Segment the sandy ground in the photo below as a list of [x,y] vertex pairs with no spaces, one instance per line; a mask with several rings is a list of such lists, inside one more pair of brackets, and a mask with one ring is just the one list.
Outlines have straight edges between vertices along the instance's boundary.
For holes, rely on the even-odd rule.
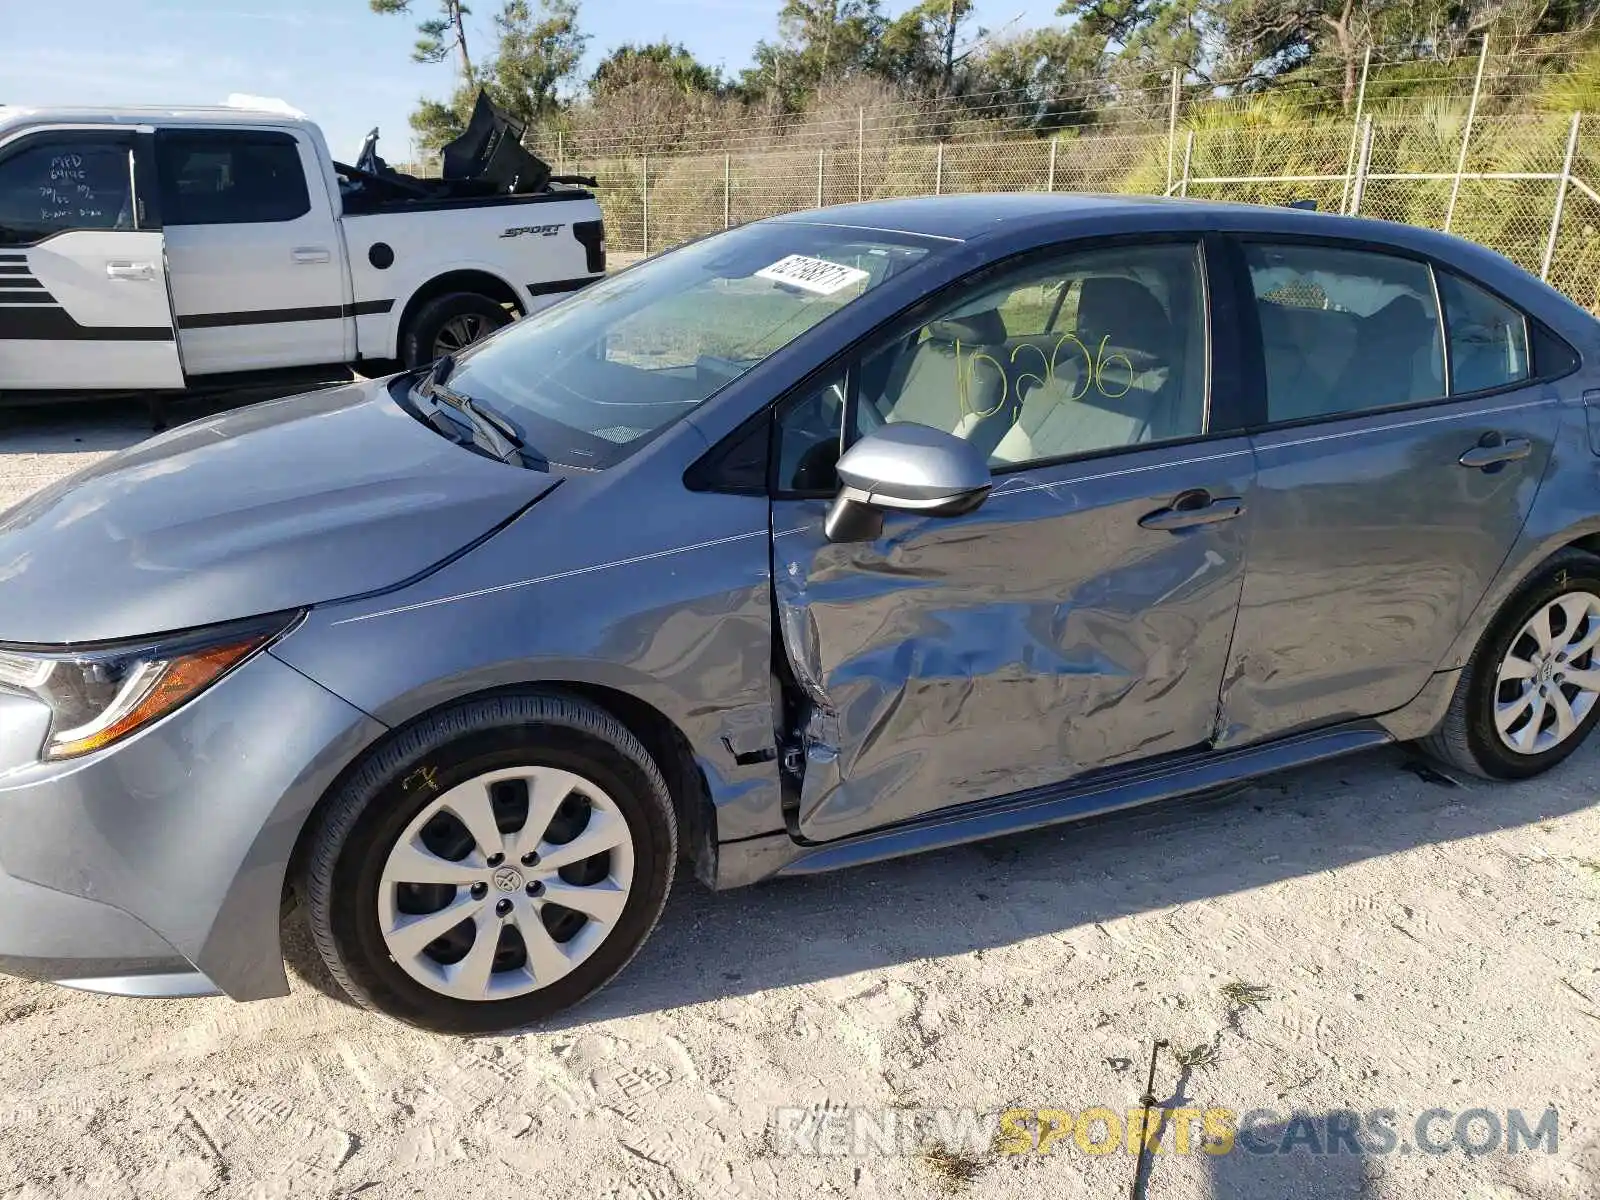
[[[1113,1108],[1137,1106],[1152,1038],[1214,1049],[1213,1061],[1182,1069],[1163,1056],[1154,1093],[1194,1105],[1308,1114],[1394,1109],[1402,1141],[1425,1109],[1560,1110],[1556,1153],[1174,1154],[1170,1135],[1140,1194],[1153,1198],[1460,1200],[1600,1196],[1600,747],[1590,746],[1545,780],[1513,787],[1422,780],[1401,748],[1275,778],[1228,799],[1192,802],[813,880],[783,882],[715,897],[680,879],[660,930],[623,977],[588,1005],[541,1034],[462,1041],[423,1035],[371,1017],[300,984],[292,998],[246,1006],[219,1000],[136,1003],[0,979],[0,1197],[357,1196],[365,1197],[553,1195],[634,1200],[676,1197],[1129,1196],[1135,1170],[1130,1154],[1087,1155],[1068,1137],[1047,1155],[941,1153],[936,1135],[897,1154],[806,1156],[774,1131],[777,1106]],[[0,505],[145,434],[139,417],[92,410],[39,417],[0,411]],[[1254,1005],[1226,998],[1238,983],[1259,987]]]

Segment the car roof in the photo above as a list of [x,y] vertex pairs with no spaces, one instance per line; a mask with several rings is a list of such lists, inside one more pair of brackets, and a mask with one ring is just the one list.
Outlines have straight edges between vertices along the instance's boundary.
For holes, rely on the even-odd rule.
[[769,217],[766,223],[799,223],[912,235],[986,246],[1001,254],[1078,237],[1157,232],[1197,234],[1207,232],[1334,239],[1409,253],[1445,262],[1528,302],[1528,284],[1542,297],[1536,303],[1572,303],[1517,265],[1488,248],[1456,236],[1413,225],[1294,207],[1144,195],[1036,193],[978,193],[868,201]]
[[850,226],[965,241],[979,237],[1001,224],[1023,219],[1089,217],[1112,209],[1122,213],[1172,211],[1172,206],[1237,208],[1241,205],[1214,205],[1196,201],[1181,201],[1151,196],[1072,193],[1009,192],[1005,193],[968,193],[944,196],[900,198],[853,203],[777,216],[774,221]]
[[1318,236],[1365,240],[1426,254],[1471,246],[1461,239],[1414,226],[1294,207],[1146,195],[1018,192],[1012,193],[979,193],[869,201],[787,214],[767,219],[772,223],[822,224],[967,242],[1035,236],[1042,241],[1120,231],[1217,231]]
[[0,105],[0,136],[19,128],[43,125],[126,125],[131,126],[164,123],[235,125],[243,124],[298,128],[312,124],[308,119],[289,115],[283,112],[230,106],[199,106],[177,107],[145,106],[99,107],[29,107]]

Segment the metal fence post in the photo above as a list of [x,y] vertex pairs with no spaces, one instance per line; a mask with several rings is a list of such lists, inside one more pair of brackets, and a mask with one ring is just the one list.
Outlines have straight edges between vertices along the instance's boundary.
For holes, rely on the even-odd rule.
[[643,155],[642,160],[642,204],[643,214],[642,218],[643,232],[643,252],[647,257],[649,254],[649,199],[648,190],[649,186],[648,155]]
[[1373,137],[1373,124],[1372,119],[1369,115],[1365,120],[1362,132],[1362,142],[1356,168],[1356,173],[1352,189],[1350,215],[1359,215],[1370,160]]
[[1175,137],[1180,97],[1181,77],[1181,68],[1174,67],[1172,75],[1166,172],[1166,194],[1170,195],[1174,177]]
[[816,207],[820,208],[824,206],[824,157],[825,151],[819,148],[817,162]]
[[944,149],[944,142],[939,142],[936,149],[936,163],[935,196],[942,195],[942,184]]
[[1454,177],[1443,230],[1448,233],[1451,229],[1467,159],[1481,88],[1485,65],[1489,56],[1490,35],[1486,31],[1474,84]]
[[1050,141],[1048,170],[1047,175],[1047,192],[1053,192],[1056,172],[1058,145],[1059,137],[1052,137]]
[[728,229],[731,224],[731,155],[725,152],[724,157],[724,230]]
[[558,130],[557,135],[556,164],[556,173],[560,174],[564,173],[564,141],[562,132]]
[[858,107],[858,128],[857,183],[857,198],[858,202],[864,199],[864,107]]
[[1180,197],[1187,197],[1193,151],[1195,142],[1195,131],[1191,128],[1187,133],[1179,193]]
[[1550,231],[1541,266],[1541,279],[1547,281],[1558,239],[1566,195],[1570,183],[1574,158],[1580,129],[1581,113],[1574,112],[1555,204]]
[[1365,50],[1347,159],[1340,209],[1342,213],[1348,211],[1356,157],[1359,149],[1364,111],[1364,98],[1369,72],[1372,49],[1370,45]]

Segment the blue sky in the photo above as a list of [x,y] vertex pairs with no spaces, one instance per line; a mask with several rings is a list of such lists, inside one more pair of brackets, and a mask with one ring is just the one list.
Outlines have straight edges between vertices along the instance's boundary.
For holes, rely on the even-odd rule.
[[[408,157],[409,128],[405,119],[420,95],[447,95],[453,75],[447,66],[424,66],[410,62],[414,20],[373,15],[365,0],[63,0],[29,4],[11,0],[5,7],[5,49],[0,61],[0,104],[214,104],[233,92],[282,97],[321,123],[337,156],[353,156],[365,131],[380,125],[384,157],[397,162]],[[580,23],[591,35],[589,65],[618,43],[666,38],[684,43],[703,60],[735,73],[749,62],[749,49],[761,37],[774,37],[780,0],[581,0]],[[1023,13],[1019,27],[1053,23],[1057,0],[978,0],[979,23],[994,28]],[[481,48],[489,45],[489,19],[500,0],[476,0],[471,30]],[[910,6],[910,0],[886,0],[885,9],[894,14]],[[414,0],[413,9],[431,16],[434,0]]]

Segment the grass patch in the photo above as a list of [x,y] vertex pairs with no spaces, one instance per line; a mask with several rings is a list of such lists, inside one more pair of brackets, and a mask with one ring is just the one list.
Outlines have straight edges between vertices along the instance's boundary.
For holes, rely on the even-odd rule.
[[1186,1069],[1202,1069],[1216,1064],[1220,1058],[1219,1048],[1214,1044],[1201,1044],[1188,1049],[1178,1049],[1173,1052],[1174,1057],[1180,1066]]
[[1270,990],[1262,986],[1238,981],[1231,981],[1220,989],[1221,994],[1230,1006],[1240,1009],[1248,1008],[1259,1012],[1264,1003],[1273,997]]
[[958,1194],[974,1181],[981,1172],[984,1164],[977,1156],[964,1151],[954,1150],[938,1142],[924,1147],[919,1152],[919,1159],[941,1190],[948,1194]]

